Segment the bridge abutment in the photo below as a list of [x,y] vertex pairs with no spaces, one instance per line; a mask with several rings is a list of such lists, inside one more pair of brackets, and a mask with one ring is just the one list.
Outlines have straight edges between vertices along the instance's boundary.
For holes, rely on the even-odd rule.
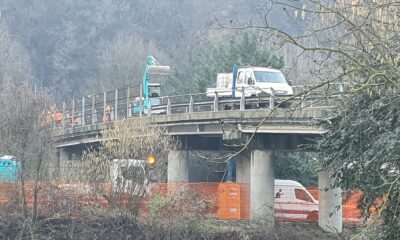
[[318,174],[318,181],[319,203],[319,207],[318,222],[320,227],[325,231],[335,233],[342,233],[342,200],[341,189],[338,187],[332,188],[334,180],[330,175],[328,171],[320,171]]
[[168,183],[188,183],[189,181],[189,151],[187,150],[170,150],[168,154]]

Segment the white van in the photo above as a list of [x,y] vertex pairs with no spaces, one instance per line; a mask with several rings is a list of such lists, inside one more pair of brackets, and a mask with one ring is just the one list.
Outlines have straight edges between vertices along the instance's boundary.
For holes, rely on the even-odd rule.
[[318,208],[319,202],[312,197],[312,196],[303,185],[296,181],[291,180],[287,180],[275,179],[275,216],[278,220],[291,221],[318,221]]

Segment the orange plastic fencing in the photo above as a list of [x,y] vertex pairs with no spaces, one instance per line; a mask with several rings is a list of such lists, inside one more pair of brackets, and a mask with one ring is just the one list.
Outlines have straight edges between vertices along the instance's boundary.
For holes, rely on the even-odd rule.
[[[155,197],[160,196],[165,198],[173,196],[181,191],[189,193],[189,198],[200,198],[198,199],[194,199],[199,201],[203,200],[208,203],[203,213],[205,216],[212,217],[216,217],[217,213],[217,199],[218,189],[219,183],[152,183],[149,188],[150,192],[149,196],[144,201],[140,209],[141,214],[147,214],[149,211],[149,206]],[[180,202],[183,205],[190,205],[194,202],[187,199],[186,201]],[[183,211],[185,211],[185,207],[186,206],[177,206]],[[171,213],[172,215],[175,213]]]
[[[361,210],[359,207],[359,202],[362,197],[363,193],[361,191],[357,190],[353,190],[351,191],[343,191],[342,194],[343,201],[342,203],[342,207],[343,221],[346,223],[359,224],[363,223],[364,220],[362,215]],[[318,189],[317,187],[308,187],[307,189],[316,200],[319,200]],[[370,211],[373,216],[376,212],[376,207],[371,207]]]
[[235,183],[221,183],[218,187],[218,199],[217,206],[218,204],[217,218],[225,220],[241,220],[241,202],[240,185]]
[[175,192],[181,190],[188,190],[196,192],[204,195],[215,194],[215,197],[218,191],[218,187],[219,183],[153,183],[151,184],[150,185],[150,191],[151,195],[156,195],[167,196],[167,195]]
[[[53,215],[55,214],[73,217],[79,215],[79,208],[85,205],[90,204],[105,206],[108,206],[108,201],[102,196],[98,196],[98,191],[95,190],[94,187],[88,184],[67,184],[52,182],[40,182],[37,186],[37,198],[38,215]],[[20,207],[20,203],[23,198],[22,197],[21,185],[13,183],[0,183],[0,211],[3,212],[10,210],[14,210]],[[35,203],[34,192],[35,187],[34,182],[26,182],[24,186],[25,201],[28,208],[32,208]],[[111,189],[107,184],[102,184],[100,187],[105,193]]]
[[246,220],[250,219],[250,184],[248,184],[240,183],[240,199],[241,199],[240,203],[241,219]]
[[[142,212],[148,212],[148,205],[155,196],[167,197],[175,193],[180,190],[188,190],[196,193],[195,197],[208,199],[209,203],[205,215],[218,218],[228,220],[250,219],[250,184],[224,183],[155,183],[150,185],[150,195],[144,202],[141,209]],[[99,191],[94,186],[87,184],[66,184],[54,182],[42,182],[38,184],[39,190],[37,199],[39,214],[47,215],[59,212],[65,215],[74,216],[79,215],[79,207],[84,205],[91,204],[105,207],[109,206],[107,199],[107,194],[111,192],[111,184],[102,184]],[[275,199],[275,216],[278,221],[301,221],[305,222],[318,220],[318,213],[313,210],[318,205],[315,203],[303,203],[286,201],[283,197],[282,199]],[[343,192],[343,221],[346,223],[362,223],[362,218],[361,211],[358,206],[358,202],[362,197],[362,191]],[[13,183],[0,183],[0,213],[7,207],[12,208],[21,207],[16,202],[21,199],[20,186]],[[34,203],[34,198],[33,194],[34,182],[27,182],[25,185],[25,197],[28,207],[32,207]],[[318,201],[318,189],[314,187],[306,189]],[[65,209],[69,209],[69,213],[65,213]],[[372,212],[377,212],[373,207]],[[99,194],[100,191],[103,195]]]

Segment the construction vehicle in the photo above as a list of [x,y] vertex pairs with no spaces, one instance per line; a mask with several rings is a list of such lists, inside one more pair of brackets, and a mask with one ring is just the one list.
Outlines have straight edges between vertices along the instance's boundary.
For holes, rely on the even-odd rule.
[[[142,111],[142,113],[147,113],[148,110],[151,109],[151,106],[160,105],[161,103],[161,83],[150,83],[151,75],[169,75],[170,71],[170,66],[164,66],[160,65],[156,59],[152,56],[147,56],[146,65],[144,73],[141,87],[140,92],[140,96],[135,99],[133,110],[133,113],[137,114]],[[152,112],[156,114],[156,112]]]
[[207,97],[230,98],[240,98],[244,94],[245,97],[255,97],[264,93],[268,95],[281,96],[293,96],[293,89],[286,80],[282,72],[276,69],[263,67],[240,67],[234,66],[231,73],[219,73],[217,77],[216,88],[207,88],[206,93]]

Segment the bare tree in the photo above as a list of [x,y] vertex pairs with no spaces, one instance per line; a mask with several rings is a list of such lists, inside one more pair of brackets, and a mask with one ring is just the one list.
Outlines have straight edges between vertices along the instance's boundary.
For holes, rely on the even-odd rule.
[[[367,212],[369,207],[375,203],[375,199],[383,197],[383,201],[379,208],[378,215],[366,229],[378,222],[377,219],[383,219],[382,224],[377,236],[383,239],[397,239],[399,226],[399,192],[400,178],[398,174],[400,170],[398,154],[398,143],[399,120],[398,108],[400,80],[399,66],[400,52],[397,44],[400,39],[400,20],[397,15],[400,10],[400,4],[395,1],[313,1],[265,1],[264,8],[263,23],[246,25],[245,28],[255,28],[264,34],[264,39],[279,48],[286,46],[295,49],[296,55],[289,57],[299,61],[308,61],[308,77],[314,80],[315,87],[307,91],[317,91],[321,88],[328,88],[333,83],[344,83],[348,86],[345,90],[346,95],[331,102],[336,108],[322,124],[329,132],[318,142],[317,147],[321,152],[325,170],[329,171],[336,180],[336,184],[348,189],[358,188],[363,191],[364,196],[362,204]],[[302,29],[294,34],[272,24],[269,18],[270,11],[279,7]]]
[[11,79],[15,82],[29,81],[31,78],[31,67],[29,59],[27,55],[19,44],[17,37],[12,35],[4,25],[0,22],[0,84],[6,79],[10,80]]
[[[64,164],[64,170],[63,179],[70,182],[90,183],[93,191],[94,195],[106,198],[112,207],[109,211],[114,211],[122,208],[122,213],[135,217],[138,212],[142,202],[148,193],[150,182],[165,182],[167,177],[167,151],[174,146],[172,137],[164,135],[163,129],[152,126],[150,122],[141,119],[139,120],[122,120],[114,123],[114,128],[104,130],[102,134],[103,140],[99,149],[94,149],[84,154],[82,161],[78,162],[71,162]],[[139,160],[133,165],[126,164],[121,166],[120,173],[116,178],[111,178],[110,174],[113,167],[113,160],[130,160]],[[145,160],[150,156],[154,156],[156,160],[154,164],[145,164]],[[104,189],[104,183],[111,183],[112,189]]]
[[[30,83],[26,82],[21,82],[17,83],[7,80],[2,83],[0,94],[0,103],[2,107],[0,111],[0,151],[7,154],[15,156],[16,161],[19,161],[21,166],[18,173],[18,183],[20,195],[20,208],[23,218],[23,228],[21,232],[21,237],[26,235],[37,219],[38,215],[38,204],[39,182],[46,178],[48,167],[53,155],[52,147],[53,139],[51,129],[45,125],[44,118],[42,118],[47,116],[50,104],[50,99],[46,92],[39,91],[35,91]],[[27,204],[28,195],[33,196],[33,206],[30,211]],[[29,188],[33,195],[27,194],[27,182],[33,182]]]
[[105,46],[105,48],[97,58],[98,66],[98,78],[97,82],[92,82],[90,88],[94,89],[100,87],[101,90],[107,90],[117,88],[121,88],[133,84],[137,85],[141,83],[146,63],[146,57],[149,55],[153,55],[161,62],[169,62],[169,58],[163,52],[158,49],[153,42],[145,42],[144,40],[125,33],[117,35],[111,43]]

